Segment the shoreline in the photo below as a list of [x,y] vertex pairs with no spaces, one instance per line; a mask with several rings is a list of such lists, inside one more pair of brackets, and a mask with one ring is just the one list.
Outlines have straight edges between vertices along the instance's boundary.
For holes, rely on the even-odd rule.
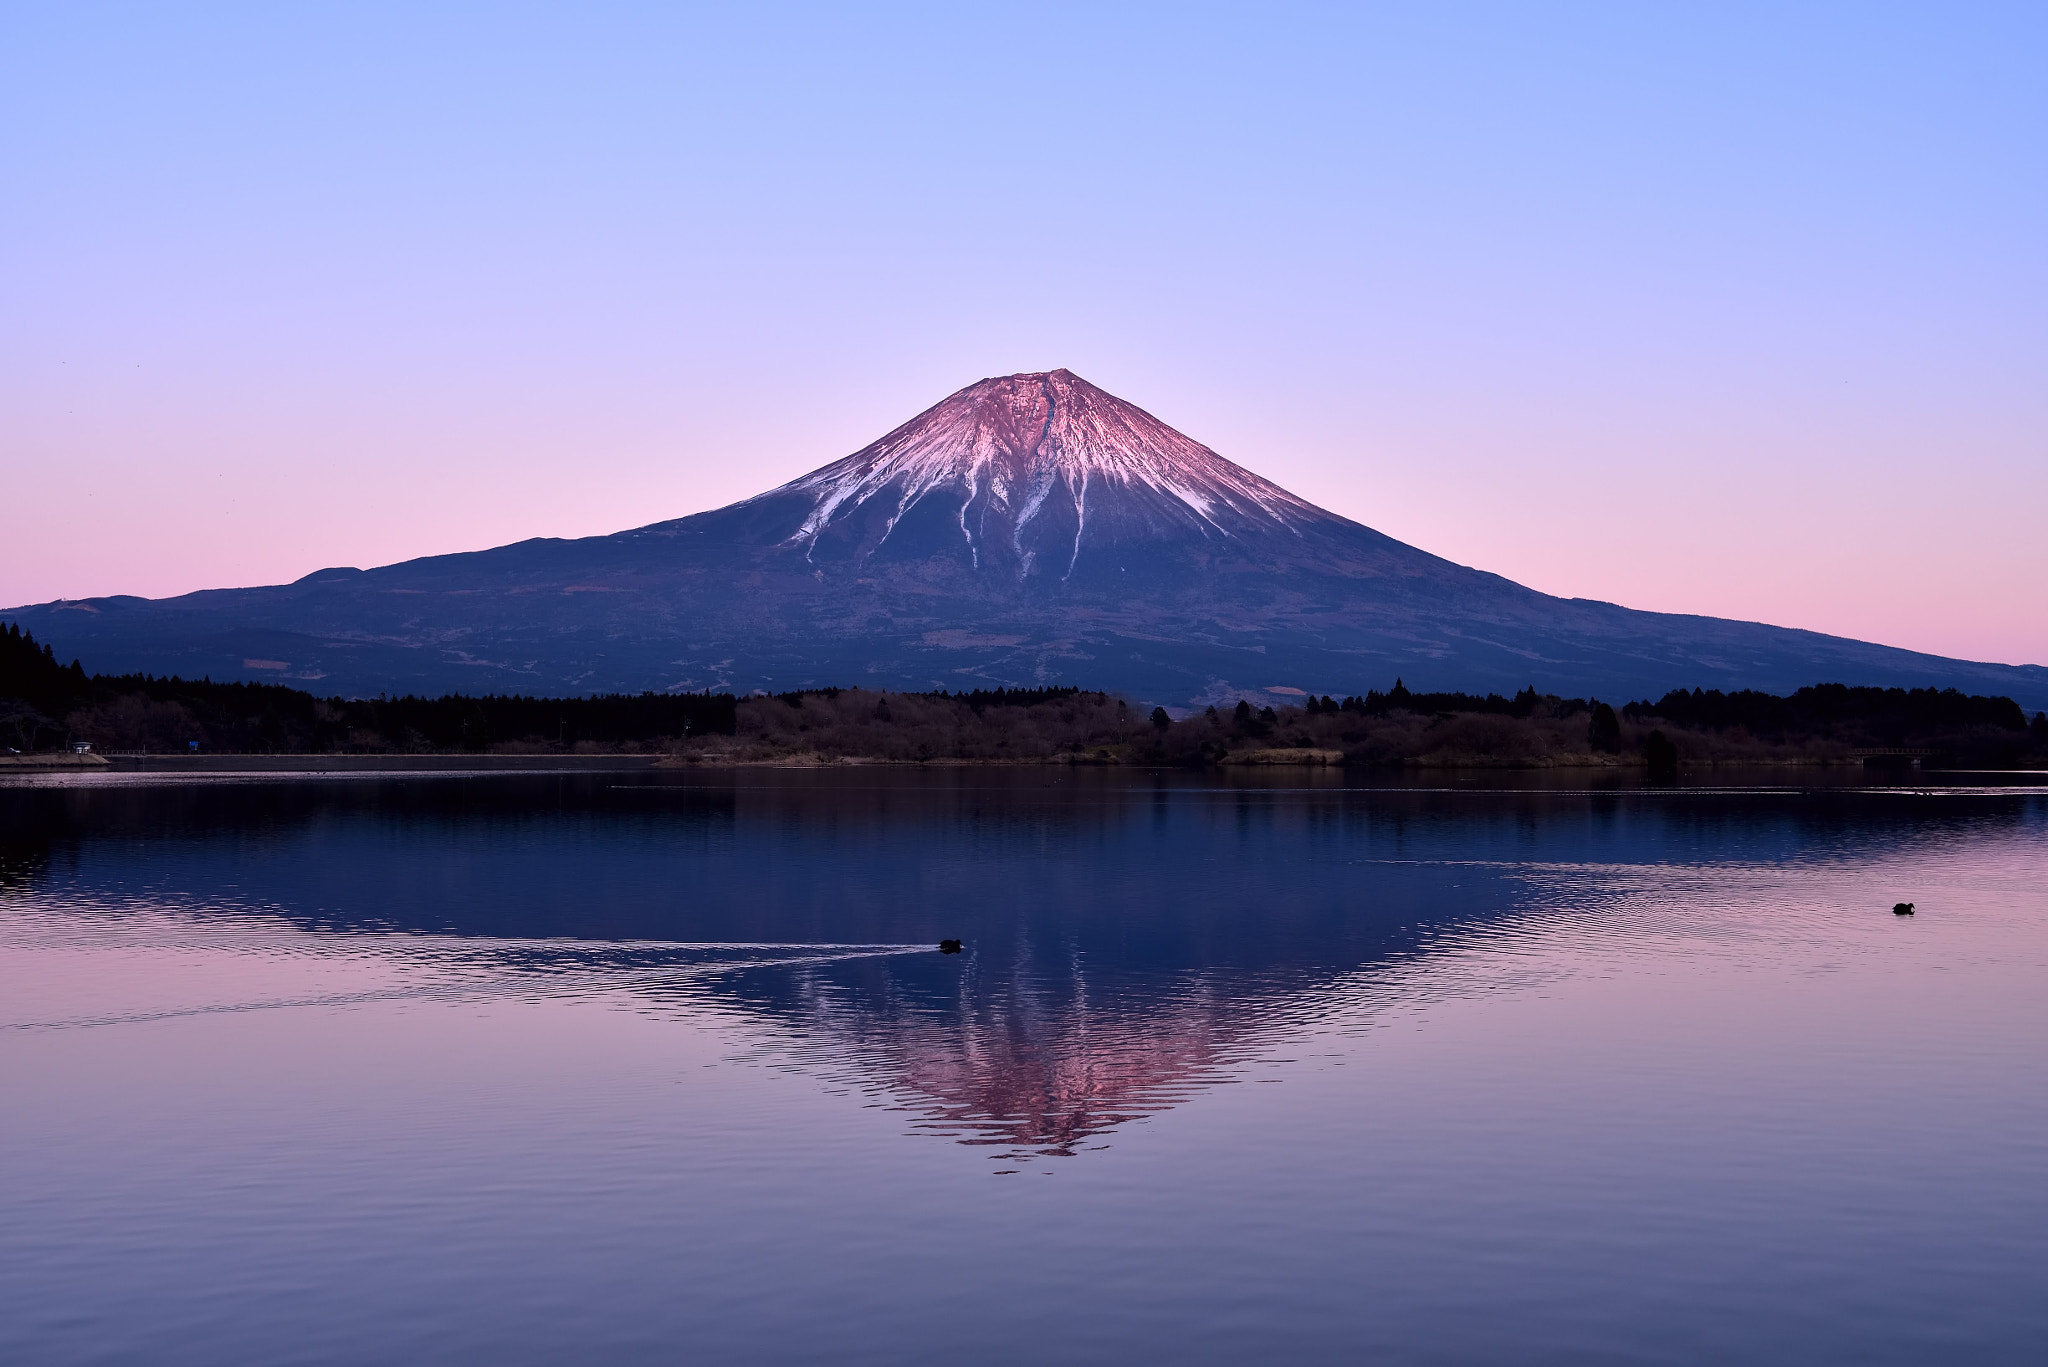
[[499,771],[628,772],[650,770],[663,756],[655,754],[556,755],[542,754],[214,754],[186,755],[170,754],[111,754],[102,761],[114,773],[289,773],[322,772],[408,773]]
[[47,754],[12,754],[0,755],[0,773],[23,772],[87,771],[111,768],[111,764],[103,755],[59,752]]
[[[1295,768],[1382,774],[1472,772],[1511,773],[1637,774],[1648,767],[1636,756],[1559,756],[1540,763],[1470,757],[1345,766],[1340,752],[1325,750],[1262,750],[1240,752],[1200,766],[1146,764],[1120,756],[1074,752],[1031,758],[979,758],[933,757],[923,760],[801,752],[776,755],[678,754],[659,752],[597,754],[522,753],[354,754],[319,753],[91,754],[0,755],[0,774],[71,772],[193,774],[513,772],[680,772],[711,769],[839,770],[856,768],[917,769],[1038,769],[1042,768],[1220,770]],[[1920,769],[1866,764],[1861,758],[1784,757],[1697,761],[1683,765],[1683,772],[1695,775],[1727,770],[1850,771],[1900,776],[1949,772],[2028,773],[2028,769]]]

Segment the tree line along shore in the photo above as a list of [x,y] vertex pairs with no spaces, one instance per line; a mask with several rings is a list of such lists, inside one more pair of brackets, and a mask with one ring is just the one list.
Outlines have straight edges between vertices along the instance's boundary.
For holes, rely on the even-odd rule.
[[1943,767],[2012,768],[2048,765],[2048,714],[2028,715],[2010,698],[1967,695],[1955,690],[1865,688],[1823,683],[1790,694],[1680,690],[1623,705],[1523,691],[1513,696],[1410,692],[1402,684],[1345,697],[1310,696],[1278,709],[1241,700],[1175,716],[1077,686],[914,693],[838,687],[748,696],[705,693],[542,698],[508,695],[342,699],[280,685],[133,675],[88,675],[75,661],[66,666],[17,626],[0,627],[0,749],[22,755],[64,753],[83,743],[99,754],[657,754],[669,763],[1075,763],[1192,766],[1244,764],[1453,767],[1647,766],[1654,773],[1691,765],[1762,763],[1919,763]]

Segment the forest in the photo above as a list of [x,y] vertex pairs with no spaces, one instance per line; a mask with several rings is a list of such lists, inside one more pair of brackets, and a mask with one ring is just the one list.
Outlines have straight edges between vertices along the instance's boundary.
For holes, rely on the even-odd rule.
[[735,699],[729,694],[636,694],[553,699],[499,695],[357,699],[323,698],[288,686],[135,675],[89,677],[75,661],[66,666],[16,625],[0,629],[0,746],[22,752],[57,749],[82,741],[103,752],[319,753],[420,753],[518,750],[586,753],[668,746],[712,733],[731,735],[736,728]]
[[1530,767],[1645,765],[1654,771],[1721,763],[1844,763],[1893,758],[1868,752],[1910,750],[1899,761],[2001,767],[2048,762],[2048,716],[2027,717],[2011,699],[1971,697],[1952,690],[1852,689],[1826,684],[1791,695],[1679,693],[1622,707],[1524,690],[1515,696],[1410,692],[1398,680],[1391,689],[1345,697],[1305,696],[1298,705],[1210,707],[1177,718],[1097,691],[1047,689],[1027,698],[831,689],[740,700],[734,734],[702,737],[681,752],[702,762],[761,762],[868,758],[901,761],[1056,760],[1153,765],[1330,764],[1363,767]]
[[1314,764],[1371,767],[1529,767],[1640,765],[1661,773],[1687,766],[1750,763],[1897,763],[1994,768],[2048,764],[2048,715],[2027,716],[2013,700],[1942,690],[1815,685],[1788,695],[1690,690],[1622,705],[1522,691],[1512,696],[1411,692],[1402,684],[1347,696],[1309,695],[1278,709],[1249,702],[1171,713],[1074,686],[910,692],[833,688],[744,696],[704,693],[544,698],[510,695],[341,699],[274,684],[88,674],[14,626],[0,628],[0,750],[35,754],[87,743],[97,753],[320,754],[657,754],[677,763],[1064,763],[1157,765]]

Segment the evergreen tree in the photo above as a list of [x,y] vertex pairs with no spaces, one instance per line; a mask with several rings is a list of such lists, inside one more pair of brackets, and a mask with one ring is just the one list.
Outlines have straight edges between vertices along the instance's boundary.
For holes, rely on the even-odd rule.
[[1613,708],[1604,702],[1596,702],[1592,709],[1588,727],[1588,746],[1597,753],[1619,753],[1621,737],[1619,720]]
[[1678,769],[1678,753],[1675,744],[1660,730],[1653,730],[1645,740],[1644,751],[1650,779],[1660,781],[1668,781],[1676,778]]

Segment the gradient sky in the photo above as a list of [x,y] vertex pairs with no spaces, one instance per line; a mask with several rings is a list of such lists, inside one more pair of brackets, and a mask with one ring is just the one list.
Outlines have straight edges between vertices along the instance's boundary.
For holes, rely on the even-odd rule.
[[980,376],[1066,366],[1303,496],[1424,548],[1555,593],[1794,625],[1969,658],[2048,663],[2048,7],[2037,4],[1809,5],[965,6],[0,6],[0,603],[259,583],[538,536],[597,534],[725,504],[841,456]]

